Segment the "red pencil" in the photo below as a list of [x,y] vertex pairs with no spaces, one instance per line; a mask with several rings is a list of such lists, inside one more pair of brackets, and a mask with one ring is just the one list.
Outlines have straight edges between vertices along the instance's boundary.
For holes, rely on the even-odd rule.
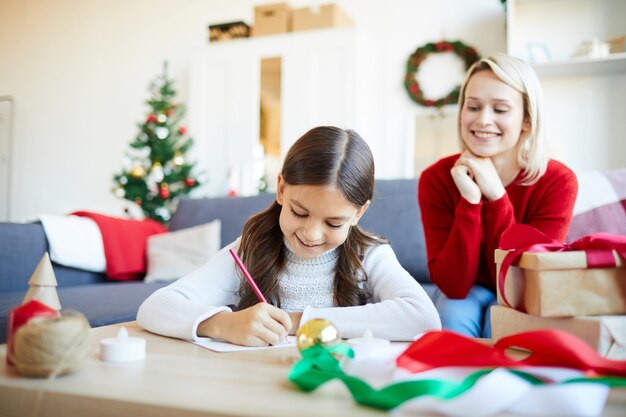
[[243,273],[248,282],[257,296],[261,302],[267,303],[266,299],[262,293],[259,289],[254,280],[245,266],[237,254],[233,249],[228,249],[237,264]]

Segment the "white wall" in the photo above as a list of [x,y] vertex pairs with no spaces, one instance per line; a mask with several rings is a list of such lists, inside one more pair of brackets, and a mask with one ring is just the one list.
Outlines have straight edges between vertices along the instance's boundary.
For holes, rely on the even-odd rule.
[[[0,0],[0,95],[12,95],[16,102],[12,162],[13,166],[10,202],[10,221],[30,220],[42,213],[62,214],[79,209],[93,210],[120,216],[128,202],[118,199],[111,192],[113,174],[121,168],[124,154],[137,131],[137,124],[146,116],[149,81],[159,73],[163,59],[170,60],[170,73],[175,79],[180,101],[187,101],[190,62],[207,44],[207,24],[240,20],[253,22],[253,6],[263,1],[241,0]],[[385,140],[394,148],[378,158],[379,170],[390,175],[407,173],[394,171],[397,161],[405,157],[402,144],[407,140],[417,114],[424,111],[411,102],[402,87],[406,58],[422,43],[444,39],[459,39],[478,48],[482,55],[504,49],[504,12],[499,0],[335,0],[361,28],[376,34],[385,52],[383,59],[373,63],[379,82],[372,86],[380,100],[380,117],[386,118]],[[327,2],[294,1],[290,4],[295,7]]]

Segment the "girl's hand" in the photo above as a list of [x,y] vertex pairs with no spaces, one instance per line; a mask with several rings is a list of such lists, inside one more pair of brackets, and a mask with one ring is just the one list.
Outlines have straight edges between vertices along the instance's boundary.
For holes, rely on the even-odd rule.
[[276,345],[284,340],[292,327],[292,322],[288,313],[267,303],[259,303],[253,306],[240,311],[234,312],[222,311],[199,324],[197,332],[198,336],[221,339],[231,343],[247,346],[261,346]]
[[468,151],[465,151],[459,159],[463,165],[467,166],[471,173],[475,182],[478,186],[482,195],[484,196],[487,201],[494,201],[500,199],[506,192],[502,182],[494,165],[491,159],[476,156]]
[[456,162],[450,172],[454,182],[462,197],[469,202],[473,204],[478,204],[482,198],[482,193],[478,185],[473,178],[473,175],[462,155]]

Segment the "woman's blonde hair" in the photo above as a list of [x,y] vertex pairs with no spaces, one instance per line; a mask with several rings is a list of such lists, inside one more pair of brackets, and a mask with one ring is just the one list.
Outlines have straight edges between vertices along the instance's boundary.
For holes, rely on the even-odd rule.
[[470,67],[461,88],[459,98],[459,111],[457,123],[458,134],[462,149],[467,148],[462,140],[461,127],[461,115],[465,100],[465,90],[472,76],[481,71],[490,70],[503,82],[522,94],[524,105],[524,120],[528,121],[531,130],[517,143],[517,161],[523,171],[522,184],[527,185],[535,183],[546,171],[548,160],[547,147],[544,135],[544,122],[542,118],[543,108],[543,95],[541,86],[536,74],[532,68],[521,59],[505,54],[496,54],[481,59]]

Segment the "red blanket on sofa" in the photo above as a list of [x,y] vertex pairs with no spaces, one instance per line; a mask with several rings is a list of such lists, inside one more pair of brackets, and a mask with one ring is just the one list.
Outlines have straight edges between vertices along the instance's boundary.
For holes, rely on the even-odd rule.
[[135,220],[120,218],[84,211],[78,211],[70,214],[77,216],[87,217],[96,222],[102,235],[106,264],[106,274],[109,279],[118,281],[140,279],[146,273],[146,256],[147,238],[152,235],[167,232],[167,228],[161,224],[151,219]]

